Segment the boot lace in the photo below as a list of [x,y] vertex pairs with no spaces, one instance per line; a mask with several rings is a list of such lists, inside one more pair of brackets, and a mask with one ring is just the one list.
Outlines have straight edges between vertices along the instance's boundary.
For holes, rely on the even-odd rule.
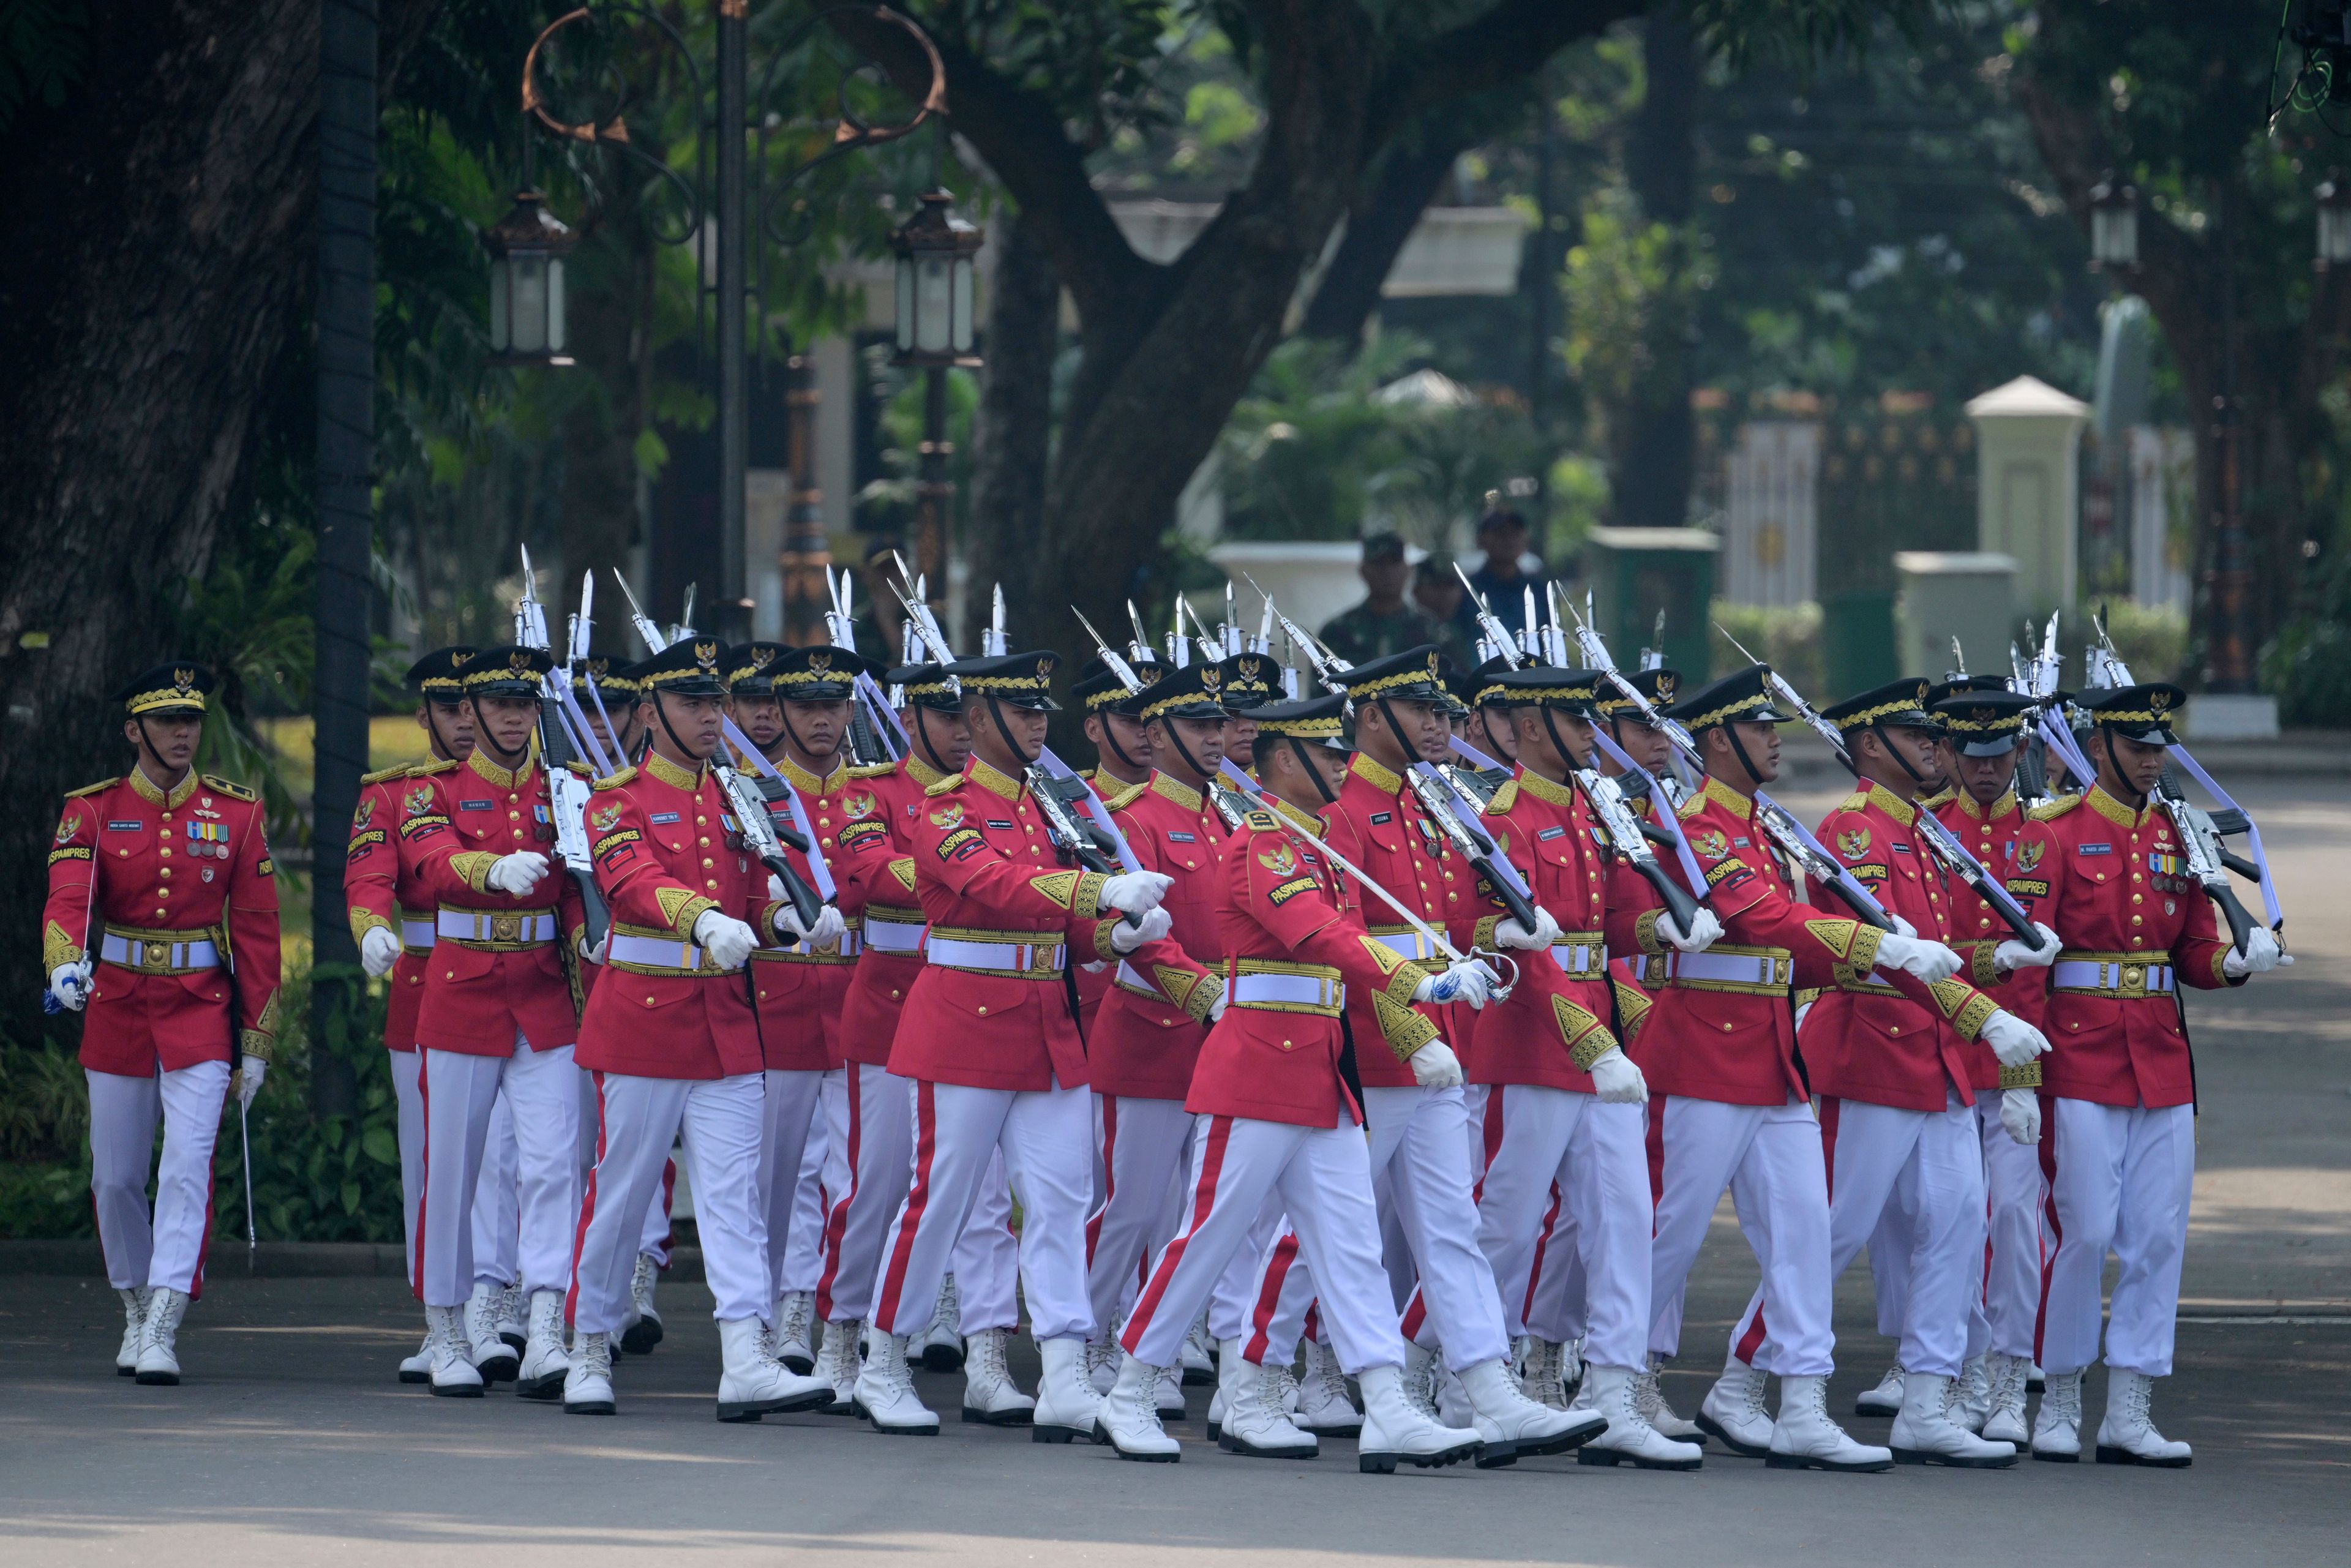
[[608,1336],[601,1334],[580,1335],[573,1355],[574,1367],[585,1375],[610,1379],[611,1373],[611,1345]]
[[934,1334],[956,1335],[959,1331],[960,1323],[959,1292],[955,1276],[949,1272],[944,1276],[935,1303],[931,1330]]
[[805,1292],[793,1292],[786,1298],[786,1305],[782,1315],[774,1331],[775,1343],[779,1351],[786,1344],[808,1344],[810,1336],[811,1307],[810,1297]]
[[658,1271],[654,1259],[649,1254],[640,1252],[636,1257],[632,1270],[631,1291],[632,1301],[642,1312],[651,1305]]
[[1008,1371],[1006,1364],[1003,1334],[998,1331],[987,1331],[972,1336],[967,1350],[967,1377],[975,1384],[1008,1382]]
[[1322,1346],[1316,1354],[1313,1376],[1316,1387],[1327,1402],[1336,1405],[1347,1405],[1352,1403],[1346,1385],[1344,1375],[1332,1351],[1327,1346]]
[[1742,1381],[1740,1392],[1743,1415],[1753,1419],[1769,1421],[1766,1397],[1768,1378],[1765,1373],[1750,1366]]

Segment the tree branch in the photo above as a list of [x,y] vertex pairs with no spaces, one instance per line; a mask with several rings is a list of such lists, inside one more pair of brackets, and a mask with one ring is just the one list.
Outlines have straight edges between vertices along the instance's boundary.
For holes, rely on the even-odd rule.
[[1360,339],[1368,317],[1376,309],[1386,276],[1458,155],[1476,138],[1464,118],[1449,116],[1416,146],[1395,145],[1380,159],[1348,212],[1347,227],[1305,313],[1301,329],[1308,336],[1353,343]]
[[1504,0],[1479,16],[1414,47],[1390,66],[1373,92],[1370,134],[1374,143],[1419,113],[1457,98],[1523,79],[1562,47],[1648,9],[1648,0]]

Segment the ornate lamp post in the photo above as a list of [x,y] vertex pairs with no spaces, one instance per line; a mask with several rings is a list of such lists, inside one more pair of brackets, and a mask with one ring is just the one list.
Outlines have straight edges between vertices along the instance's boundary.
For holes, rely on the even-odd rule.
[[500,223],[482,235],[491,260],[490,335],[494,363],[509,366],[569,367],[575,362],[566,352],[564,259],[576,243],[576,235],[546,208],[544,196],[535,190],[518,192],[514,207]]
[[2091,192],[2091,270],[2110,268],[2127,271],[2137,268],[2138,259],[2137,218],[2137,193],[2134,185],[2120,182],[2110,172]]
[[2351,263],[2351,181],[2346,181],[2339,171],[2330,171],[2328,177],[2314,192],[2316,211],[2314,269],[2323,273],[2336,266]]
[[974,354],[975,257],[984,242],[984,231],[953,213],[951,193],[940,188],[923,194],[916,214],[890,236],[895,257],[895,364],[924,369],[925,380],[924,438],[920,447],[916,560],[934,606],[943,603],[946,583],[946,518],[955,488],[946,472],[954,446],[946,438],[946,371],[951,368],[977,368],[983,361]]

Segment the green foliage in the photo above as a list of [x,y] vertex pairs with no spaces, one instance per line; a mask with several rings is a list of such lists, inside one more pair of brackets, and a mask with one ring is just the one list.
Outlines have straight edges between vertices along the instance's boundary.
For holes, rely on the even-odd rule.
[[[1809,602],[1792,607],[1766,607],[1735,604],[1718,599],[1710,606],[1711,620],[1783,675],[1801,692],[1819,692],[1826,690],[1822,643],[1823,613],[1820,604]],[[1710,676],[1729,674],[1746,663],[1726,638],[1710,637],[1711,661]]]
[[5,134],[27,107],[36,104],[51,110],[62,107],[68,90],[79,81],[87,69],[89,17],[83,0],[0,0],[0,134]]
[[2124,599],[2100,605],[2115,651],[2139,681],[2179,680],[2186,672],[2189,650],[2188,618],[2182,611],[2168,605],[2141,605],[2135,601]]
[[1570,319],[1562,352],[1598,414],[1596,434],[1605,435],[1612,417],[1636,403],[1650,401],[1660,380],[1670,390],[1685,384],[1678,368],[1660,365],[1656,355],[1680,350],[1690,339],[1700,295],[1716,282],[1705,233],[1692,225],[1672,225],[1645,219],[1628,190],[1613,186],[1598,193],[1583,211],[1583,241],[1569,251],[1562,283]]

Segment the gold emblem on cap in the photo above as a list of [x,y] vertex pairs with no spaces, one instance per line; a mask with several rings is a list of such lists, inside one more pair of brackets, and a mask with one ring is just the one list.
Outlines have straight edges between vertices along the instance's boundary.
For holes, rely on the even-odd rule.
[[764,669],[775,657],[775,651],[772,647],[762,645],[755,645],[750,651],[751,665],[754,670]]
[[1201,669],[1198,682],[1205,692],[1213,692],[1218,689],[1221,680],[1221,673],[1217,665],[1204,665]]
[[185,667],[179,667],[174,670],[173,679],[175,690],[182,695],[187,694],[193,686],[195,677],[194,670]]
[[1052,659],[1049,656],[1040,656],[1036,663],[1036,678],[1040,683],[1049,681],[1052,665]]
[[694,655],[698,664],[705,670],[715,669],[719,645],[715,642],[697,642],[694,647]]
[[2148,701],[2150,709],[2158,715],[2164,713],[2171,705],[2171,695],[2168,691],[2157,690],[2149,694]]
[[1656,680],[1657,698],[1661,701],[1670,701],[1673,697],[1676,686],[1677,683],[1676,675],[1670,673],[1661,673]]
[[810,669],[813,672],[821,673],[829,672],[832,663],[832,655],[830,650],[812,653],[810,656],[808,662]]
[[457,652],[450,653],[450,662],[453,669],[462,669],[474,655],[468,652]]
[[509,653],[510,669],[517,674],[528,674],[530,664],[530,657],[528,650],[517,649]]
[[1254,682],[1259,678],[1263,660],[1255,655],[1244,655],[1237,661],[1237,673],[1244,681]]

